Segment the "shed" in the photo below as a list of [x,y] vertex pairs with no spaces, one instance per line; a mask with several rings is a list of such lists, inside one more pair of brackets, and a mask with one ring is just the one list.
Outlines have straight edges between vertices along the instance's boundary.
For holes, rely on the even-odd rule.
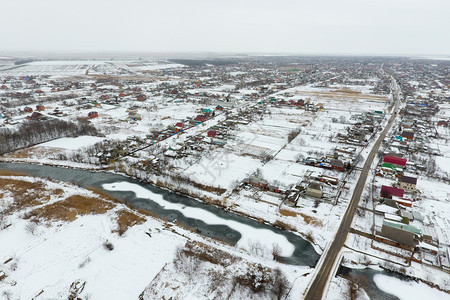
[[88,117],[90,118],[94,118],[98,117],[98,112],[94,111],[92,111],[88,113]]
[[423,222],[423,216],[418,212],[414,211],[412,212],[413,216],[413,219],[419,221],[419,222]]
[[407,207],[412,207],[412,201],[409,199],[393,196],[392,195],[392,200],[396,202],[397,204]]
[[322,187],[319,183],[315,182],[311,182],[308,186],[306,190],[306,194],[313,197],[318,198],[322,198],[323,194]]

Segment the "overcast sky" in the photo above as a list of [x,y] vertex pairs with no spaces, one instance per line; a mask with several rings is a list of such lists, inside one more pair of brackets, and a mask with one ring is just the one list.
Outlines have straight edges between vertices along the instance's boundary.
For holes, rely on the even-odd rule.
[[0,51],[133,51],[156,52],[227,52],[321,54],[444,55],[450,55],[450,0],[273,0],[75,0],[0,0],[0,24],[1,28]]

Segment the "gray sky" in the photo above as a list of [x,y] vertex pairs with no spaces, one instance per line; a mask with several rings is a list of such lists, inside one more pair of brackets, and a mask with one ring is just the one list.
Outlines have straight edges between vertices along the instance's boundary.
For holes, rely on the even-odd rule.
[[163,52],[242,52],[324,54],[450,55],[450,0],[307,0],[127,0],[0,0],[0,24],[1,28],[0,51],[128,51]]

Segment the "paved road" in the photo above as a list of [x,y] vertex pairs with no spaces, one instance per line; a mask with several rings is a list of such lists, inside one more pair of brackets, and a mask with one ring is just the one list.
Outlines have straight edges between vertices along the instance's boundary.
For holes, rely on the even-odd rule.
[[[322,299],[325,287],[328,283],[338,255],[345,242],[356,210],[362,193],[364,189],[366,180],[372,163],[379,149],[382,142],[393,123],[396,117],[399,107],[398,93],[395,93],[395,113],[392,114],[385,128],[382,132],[368,156],[362,170],[346,212],[342,220],[334,240],[327,252],[320,269],[305,296],[305,300],[318,300]],[[395,89],[398,91],[397,83],[394,83]]]

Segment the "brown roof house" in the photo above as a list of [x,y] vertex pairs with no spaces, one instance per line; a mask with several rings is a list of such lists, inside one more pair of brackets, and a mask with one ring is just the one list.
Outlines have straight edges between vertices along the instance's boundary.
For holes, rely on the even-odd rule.
[[402,189],[410,192],[414,192],[417,182],[417,178],[413,177],[405,176],[404,175],[400,177],[398,181],[399,185],[400,188]]
[[401,223],[384,219],[381,231],[381,235],[390,239],[398,242],[409,247],[413,247],[417,245],[417,239],[421,239],[422,235],[421,229],[414,226]]
[[401,137],[406,139],[409,140],[413,140],[414,138],[414,132],[404,130],[401,135]]

